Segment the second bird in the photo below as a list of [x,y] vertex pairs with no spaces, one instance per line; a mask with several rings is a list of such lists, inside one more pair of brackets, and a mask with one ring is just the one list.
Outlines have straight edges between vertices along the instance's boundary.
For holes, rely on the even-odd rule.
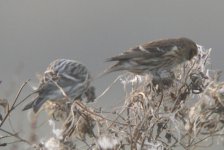
[[[65,96],[60,88],[62,88],[65,93],[70,99],[74,100],[80,98],[85,94],[88,99],[88,93],[91,90],[95,90],[91,87],[90,88],[90,83],[91,77],[86,67],[82,64],[78,62],[73,60],[63,59],[58,59],[49,64],[49,65],[47,69],[44,73],[43,77],[38,88],[36,92],[38,95],[34,100],[25,106],[23,110],[27,110],[28,109],[33,108],[34,112],[36,113],[47,100],[55,100],[64,98]],[[92,92],[95,94],[94,91],[91,91]],[[89,100],[87,101],[91,101],[93,100]],[[94,98],[96,97],[91,97]]]

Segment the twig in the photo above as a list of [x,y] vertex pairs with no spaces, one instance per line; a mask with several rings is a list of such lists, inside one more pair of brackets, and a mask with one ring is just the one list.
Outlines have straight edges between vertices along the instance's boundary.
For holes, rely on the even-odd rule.
[[20,89],[19,90],[14,101],[12,105],[9,109],[7,113],[3,119],[0,125],[0,128],[2,126],[12,111],[12,110],[16,108],[15,105],[22,90],[28,82],[29,80],[25,82],[24,82]]
[[0,127],[0,131],[7,133],[8,135],[12,135],[11,136],[16,138],[20,140],[20,141],[30,145],[32,144],[28,141],[24,139],[17,135],[17,133],[14,134],[8,131],[1,128]]

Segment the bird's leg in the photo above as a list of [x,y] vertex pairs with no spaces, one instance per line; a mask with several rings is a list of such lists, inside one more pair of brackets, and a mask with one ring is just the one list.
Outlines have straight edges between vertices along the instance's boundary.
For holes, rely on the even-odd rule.
[[159,92],[162,86],[162,79],[159,72],[156,72],[153,74],[152,83],[155,88],[154,89],[158,90]]
[[92,85],[91,87],[89,87],[87,91],[84,93],[86,97],[88,103],[89,102],[93,102],[94,101],[96,97],[95,93],[95,89]]
[[157,90],[160,91],[166,89],[167,89],[172,86],[174,78],[175,78],[174,73],[169,70],[164,70],[160,72],[156,72],[153,74],[153,78],[152,81],[153,85],[154,85],[158,86]]

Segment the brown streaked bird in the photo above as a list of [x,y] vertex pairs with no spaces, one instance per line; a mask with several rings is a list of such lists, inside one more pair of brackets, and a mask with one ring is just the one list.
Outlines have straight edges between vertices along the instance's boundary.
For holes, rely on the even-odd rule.
[[191,60],[193,57],[197,55],[198,51],[196,43],[190,39],[183,37],[179,38],[176,38],[166,39],[154,41],[129,49],[125,52],[117,56],[107,59],[107,61],[117,61],[117,63],[112,66],[103,73],[106,74],[111,72],[125,70],[136,74],[141,74],[150,72],[155,75],[155,74],[158,75],[160,71],[165,70],[169,70],[181,63]]

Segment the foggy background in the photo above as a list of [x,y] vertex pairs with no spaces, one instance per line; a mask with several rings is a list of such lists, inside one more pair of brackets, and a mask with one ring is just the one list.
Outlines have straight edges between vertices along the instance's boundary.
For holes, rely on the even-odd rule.
[[[22,83],[27,79],[31,79],[32,85],[38,85],[36,74],[44,72],[48,64],[55,59],[60,58],[66,58],[78,60],[87,66],[94,77],[112,63],[105,63],[104,59],[118,54],[129,48],[145,42],[162,38],[177,37],[188,37],[207,48],[213,48],[211,55],[213,69],[224,69],[223,49],[224,25],[224,1],[216,0],[171,0],[167,1],[163,0],[158,0],[154,1],[148,0],[51,0],[0,0],[0,79],[2,82],[0,85],[0,97],[6,98],[11,102]],[[122,99],[121,93],[122,85],[116,84],[117,88],[112,88],[110,92],[103,97],[100,105],[106,105],[106,107],[118,106]],[[98,95],[114,80],[119,73],[114,73],[96,80],[93,84],[96,88]],[[14,119],[16,129],[20,129],[27,124],[26,113],[18,110],[16,111],[21,114]],[[32,91],[30,87],[26,87],[20,99],[28,93]],[[23,116],[22,120],[19,116]],[[26,103],[31,100],[30,98]]]

